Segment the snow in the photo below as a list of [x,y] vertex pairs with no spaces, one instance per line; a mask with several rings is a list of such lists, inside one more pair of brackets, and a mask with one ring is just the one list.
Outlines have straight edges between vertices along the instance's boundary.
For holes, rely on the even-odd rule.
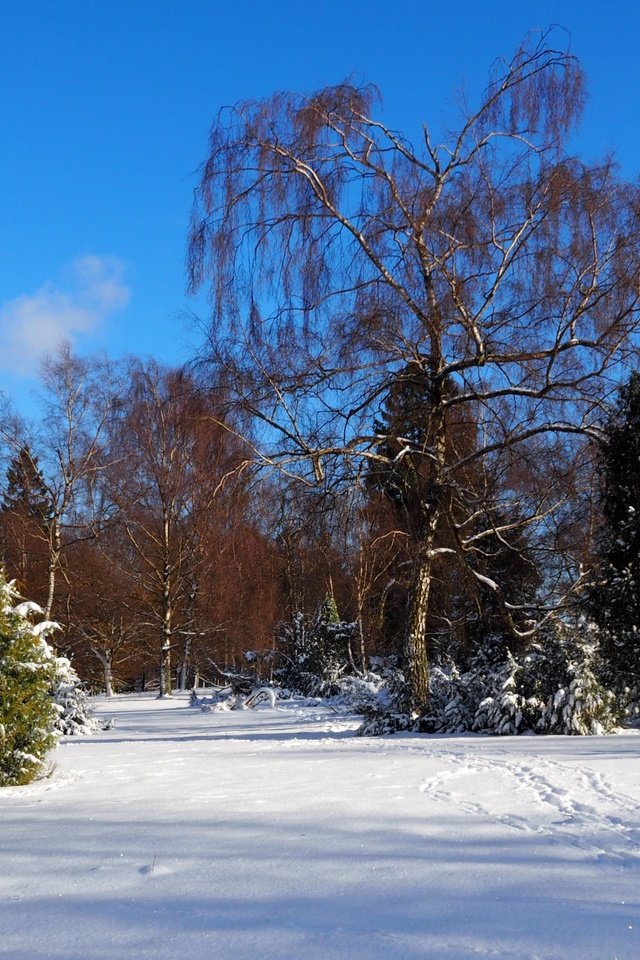
[[[32,601],[23,601],[11,609],[11,611],[20,617],[25,618],[33,613],[42,614],[43,612],[42,608],[36,603]],[[8,586],[12,587],[14,581]]]
[[358,719],[294,701],[240,712],[205,712],[189,707],[186,699],[161,700],[140,694],[99,701],[97,710],[114,725],[91,738],[64,738],[56,751],[53,776],[28,786],[0,790],[0,945],[4,960],[174,960],[188,958],[251,960],[636,960],[640,955],[640,736],[632,731],[608,737],[431,737],[409,734],[373,739],[352,737]]

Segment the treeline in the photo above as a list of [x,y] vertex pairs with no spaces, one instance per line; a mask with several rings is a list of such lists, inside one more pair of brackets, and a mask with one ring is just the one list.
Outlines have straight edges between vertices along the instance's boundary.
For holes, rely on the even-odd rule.
[[248,646],[259,649],[272,642],[273,624],[281,612],[285,588],[283,552],[273,535],[273,508],[268,493],[242,471],[247,465],[247,448],[221,423],[215,392],[198,390],[190,373],[134,360],[117,366],[99,358],[79,359],[65,346],[46,363],[42,382],[44,409],[40,423],[30,426],[6,414],[2,428],[5,469],[0,498],[0,551],[8,578],[15,579],[23,595],[41,604],[46,617],[62,624],[55,641],[94,688],[125,689],[159,686],[162,692],[212,675],[211,661],[231,665]]
[[[304,483],[280,470],[267,473],[256,459],[249,425],[233,419],[224,385],[201,382],[195,370],[171,369],[133,359],[116,365],[101,357],[78,358],[66,344],[44,364],[41,382],[42,417],[30,425],[5,407],[1,431],[4,469],[0,479],[0,555],[7,577],[63,629],[55,636],[58,650],[68,656],[93,689],[186,688],[201,680],[220,679],[216,668],[242,670],[246,650],[261,654],[274,650],[297,615],[315,616],[330,597],[343,621],[358,625],[350,640],[351,667],[365,673],[371,655],[401,656],[406,605],[418,535],[412,515],[425,477],[407,463],[392,465],[381,439],[380,458],[366,476],[347,486]],[[407,388],[400,377],[379,414],[397,432],[397,417],[415,421],[415,430],[429,416],[428,399],[411,373]],[[468,608],[448,630],[434,622],[439,647],[464,642],[470,623]],[[454,587],[438,586],[442,604]]]
[[[98,357],[79,359],[65,346],[45,364],[43,379],[44,414],[36,428],[5,413],[2,431],[5,469],[0,487],[0,547],[5,573],[61,627],[55,643],[93,690],[157,689],[161,693],[221,679],[223,671],[279,680],[300,693],[331,692],[342,675],[366,677],[373,663],[404,667],[412,580],[424,537],[420,506],[432,482],[432,465],[425,455],[431,419],[430,385],[412,366],[400,372],[381,401],[373,429],[375,454],[352,483],[302,483],[279,470],[266,475],[256,460],[248,426],[232,419],[224,387],[201,382],[195,370],[170,369],[136,360],[115,366]],[[490,669],[545,646],[557,649],[560,626],[574,658],[600,656],[599,676],[610,688],[637,690],[639,670],[640,572],[640,386],[637,374],[621,390],[597,445],[586,443],[581,460],[564,464],[561,480],[565,493],[562,517],[550,517],[535,536],[516,523],[531,495],[532,480],[557,485],[558,461],[523,460],[519,474],[509,474],[510,517],[494,514],[499,483],[481,462],[469,460],[463,482],[484,493],[483,510],[496,518],[472,570],[448,564],[456,532],[443,522],[436,532],[442,560],[434,563],[426,631],[436,682],[431,698],[442,698],[441,669]],[[472,421],[453,425],[451,442],[466,455],[478,447],[480,426]],[[518,598],[505,611],[499,597]]]

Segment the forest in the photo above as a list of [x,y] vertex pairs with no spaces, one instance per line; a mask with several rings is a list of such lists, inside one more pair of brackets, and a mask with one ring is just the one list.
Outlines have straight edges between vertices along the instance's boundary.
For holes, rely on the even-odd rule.
[[425,125],[418,147],[377,117],[378,91],[345,83],[310,95],[284,94],[223,110],[214,121],[194,200],[188,239],[188,288],[210,297],[200,351],[186,367],[168,368],[152,360],[81,356],[65,343],[41,367],[42,417],[27,424],[6,400],[0,416],[0,557],[7,578],[60,626],[54,642],[92,692],[155,690],[161,695],[240,677],[312,697],[349,692],[365,717],[365,733],[407,729],[593,733],[638,717],[640,696],[640,376],[637,371],[640,316],[640,196],[638,185],[621,179],[613,161],[585,162],[571,152],[571,136],[583,106],[583,78],[578,62],[542,35],[525,42],[510,62],[497,62],[477,107],[464,106],[445,143],[434,143]]

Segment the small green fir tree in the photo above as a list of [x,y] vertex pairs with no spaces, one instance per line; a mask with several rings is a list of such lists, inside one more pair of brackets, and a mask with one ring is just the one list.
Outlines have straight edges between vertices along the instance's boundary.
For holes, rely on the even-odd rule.
[[55,743],[54,725],[58,716],[50,693],[55,675],[55,659],[44,639],[46,625],[35,626],[28,620],[28,610],[36,605],[22,604],[14,605],[18,598],[0,569],[0,786],[14,786],[28,783],[43,772],[46,755]]

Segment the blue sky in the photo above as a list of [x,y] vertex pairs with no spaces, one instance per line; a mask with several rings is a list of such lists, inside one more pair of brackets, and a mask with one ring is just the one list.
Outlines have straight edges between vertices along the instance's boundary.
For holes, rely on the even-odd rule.
[[192,356],[199,337],[184,315],[205,313],[205,302],[191,302],[185,295],[184,253],[191,198],[206,148],[208,128],[219,107],[241,99],[260,98],[278,89],[308,92],[351,76],[376,83],[383,93],[385,120],[411,137],[425,122],[436,128],[452,116],[452,92],[464,87],[473,95],[483,88],[491,62],[499,55],[510,55],[527,30],[561,23],[587,72],[590,96],[577,147],[591,159],[613,149],[627,178],[636,178],[639,166],[640,90],[640,4],[627,0],[611,5],[566,1],[465,0],[438,5],[423,0],[317,0],[313,5],[276,0],[0,0],[0,389],[26,411],[42,352],[67,335],[80,353],[104,349],[114,356],[132,353],[178,364]]

